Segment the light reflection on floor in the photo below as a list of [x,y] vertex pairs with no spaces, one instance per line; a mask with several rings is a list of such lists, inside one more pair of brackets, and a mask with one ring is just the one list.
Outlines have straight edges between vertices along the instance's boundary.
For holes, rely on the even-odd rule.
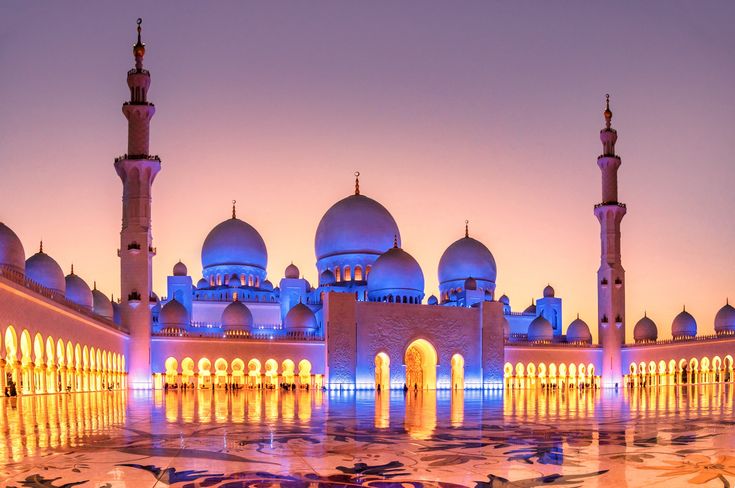
[[436,486],[440,482],[472,487],[593,486],[685,486],[691,481],[721,487],[735,484],[735,419],[732,388],[721,384],[679,389],[604,391],[574,391],[517,390],[508,392],[446,391],[420,393],[393,391],[389,394],[269,391],[105,392],[33,396],[0,399],[0,478],[10,479],[2,486],[67,487],[66,483],[109,488],[126,486],[147,487],[159,480],[166,486],[381,486]]

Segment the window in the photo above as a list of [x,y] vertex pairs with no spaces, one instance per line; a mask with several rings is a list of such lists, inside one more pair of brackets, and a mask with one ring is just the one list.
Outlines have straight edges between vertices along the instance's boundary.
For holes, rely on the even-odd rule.
[[360,266],[355,266],[354,273],[354,280],[357,281],[361,281],[363,280],[363,276],[362,269]]
[[343,271],[343,275],[344,281],[351,281],[351,270],[350,266],[345,266]]
[[338,266],[334,268],[335,281],[338,282],[342,281],[341,280],[341,276],[340,269]]

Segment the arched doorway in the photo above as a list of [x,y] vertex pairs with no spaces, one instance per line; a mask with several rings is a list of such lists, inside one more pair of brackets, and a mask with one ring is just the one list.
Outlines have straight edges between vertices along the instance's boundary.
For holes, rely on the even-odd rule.
[[406,370],[406,385],[411,389],[436,389],[436,379],[437,353],[433,346],[427,341],[423,339],[418,339],[413,342],[407,347],[404,359]]
[[461,354],[454,354],[451,359],[451,384],[453,390],[464,390],[464,360]]
[[170,387],[176,387],[178,383],[178,361],[173,357],[168,357],[165,362],[165,380],[166,384]]
[[375,386],[376,390],[383,391],[390,389],[390,360],[388,356],[385,352],[380,352],[375,357],[374,364],[375,362]]

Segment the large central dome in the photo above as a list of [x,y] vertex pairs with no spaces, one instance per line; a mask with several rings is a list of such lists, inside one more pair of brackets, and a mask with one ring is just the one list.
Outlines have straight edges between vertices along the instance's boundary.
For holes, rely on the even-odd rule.
[[485,245],[469,236],[465,236],[448,247],[441,257],[438,272],[440,284],[455,281],[465,280],[470,277],[495,283],[497,272],[496,264],[493,255]]
[[371,254],[380,255],[393,247],[394,236],[400,247],[400,235],[397,224],[394,219],[385,207],[376,201],[363,195],[355,194],[341,200],[335,204],[325,213],[318,226],[315,239],[315,249],[317,260],[344,254]]
[[249,224],[234,217],[222,222],[213,228],[207,236],[202,247],[201,255],[202,265],[204,269],[215,266],[252,266],[265,270],[267,263],[267,249],[264,241],[258,232]]

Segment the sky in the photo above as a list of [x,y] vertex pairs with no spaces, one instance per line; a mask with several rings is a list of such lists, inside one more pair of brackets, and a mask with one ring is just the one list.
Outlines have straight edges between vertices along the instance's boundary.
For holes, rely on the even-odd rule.
[[728,296],[735,301],[735,164],[732,159],[735,124],[735,2],[340,2],[181,2],[3,2],[0,6],[0,91],[0,219],[16,231],[30,256],[43,238],[44,248],[67,272],[73,262],[76,273],[105,292],[119,295],[119,246],[121,187],[112,159],[126,151],[127,124],[120,108],[128,93],[124,76],[131,67],[136,18],[142,16],[147,68],[153,73],[149,99],[157,105],[151,128],[151,151],[161,156],[164,166],[153,187],[154,289],[163,297],[170,268],[182,258],[195,281],[201,276],[200,247],[209,230],[230,215],[231,200],[238,200],[238,216],[257,228],[268,246],[268,276],[276,285],[291,260],[313,284],[317,282],[313,233],[327,208],[353,191],[354,171],[361,171],[361,192],[387,206],[400,227],[403,247],[423,265],[427,296],[438,291],[436,267],[444,248],[463,235],[465,218],[470,221],[470,234],[489,246],[498,264],[497,295],[507,293],[515,310],[525,308],[549,282],[563,300],[565,325],[579,313],[596,335],[596,272],[599,265],[599,228],[592,206],[600,201],[599,142],[605,93],[610,93],[618,139],[620,199],[629,207],[622,224],[628,336],[644,311],[657,322],[661,339],[669,336],[672,318],[685,306],[698,320],[700,334],[713,333],[713,317]]

